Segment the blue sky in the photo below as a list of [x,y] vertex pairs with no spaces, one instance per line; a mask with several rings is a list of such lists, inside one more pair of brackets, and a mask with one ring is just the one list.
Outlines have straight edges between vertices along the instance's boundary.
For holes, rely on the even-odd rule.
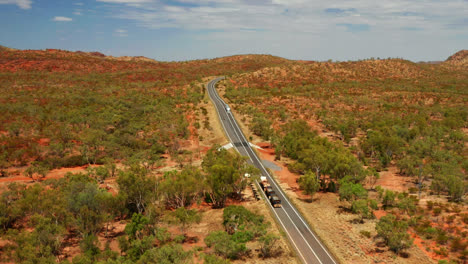
[[159,0],[0,0],[0,45],[23,49],[37,49],[54,48],[70,50],[98,51],[115,56],[144,56],[165,61],[209,58],[248,53],[270,54],[292,59],[321,60],[355,60],[373,57],[377,58],[398,57],[415,61],[444,60],[456,51],[468,48],[468,0],[447,0],[443,1],[427,0],[329,0],[325,1],[305,0],[182,0],[175,1]]

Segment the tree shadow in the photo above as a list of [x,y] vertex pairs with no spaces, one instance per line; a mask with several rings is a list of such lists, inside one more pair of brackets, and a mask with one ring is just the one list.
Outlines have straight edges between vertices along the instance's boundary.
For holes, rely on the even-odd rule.
[[339,214],[348,213],[352,213],[351,209],[347,207],[340,205],[337,210],[338,215]]
[[318,198],[314,198],[310,197],[312,198],[299,198],[297,199],[303,202],[310,203],[320,200]]
[[409,258],[410,256],[411,255],[407,252],[399,252],[399,256],[403,258]]
[[364,224],[364,220],[358,217],[359,218],[352,219],[348,221],[349,223],[354,224]]

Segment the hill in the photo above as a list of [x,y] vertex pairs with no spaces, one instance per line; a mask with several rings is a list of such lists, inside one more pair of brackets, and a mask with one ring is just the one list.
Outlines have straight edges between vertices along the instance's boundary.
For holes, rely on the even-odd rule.
[[[12,138],[4,138],[2,142],[7,142],[8,164],[25,164],[35,160],[47,161],[52,169],[65,165],[80,165],[79,158],[72,164],[66,161],[71,157],[62,153],[85,153],[78,150],[90,133],[105,133],[100,136],[100,146],[92,147],[103,150],[96,153],[94,162],[109,155],[117,159],[139,152],[133,147],[123,147],[128,144],[138,144],[141,151],[150,147],[149,137],[141,138],[134,133],[139,132],[156,137],[165,152],[176,138],[182,139],[188,137],[186,115],[191,112],[202,99],[204,91],[203,87],[198,84],[204,77],[253,71],[269,66],[277,65],[285,61],[276,57],[251,55],[183,62],[158,62],[141,58],[110,59],[101,53],[72,52],[50,49],[47,50],[33,50],[9,51],[0,53],[1,91],[0,102],[2,111],[0,130],[19,135]],[[40,138],[46,138],[52,142],[62,142],[65,149],[57,153],[50,150],[51,146],[39,144]],[[73,128],[67,132],[66,140],[59,134],[53,132],[53,127],[63,129],[69,126]],[[123,138],[113,137],[120,132],[127,134],[132,131],[127,143],[120,142]],[[16,112],[17,108],[30,109],[26,112]],[[94,125],[87,125],[90,119],[94,119]],[[28,142],[28,151],[24,152],[25,147],[24,142]],[[138,113],[146,108],[144,116]],[[119,153],[118,149],[125,150],[126,154]],[[113,135],[108,133],[112,126]],[[172,120],[166,119],[170,115]],[[70,140],[77,143],[70,144]],[[113,150],[109,152],[104,149]]]
[[[363,238],[361,230],[375,230],[376,219],[350,225],[352,215],[339,213],[344,207],[349,208],[349,203],[335,203],[343,196],[330,194],[330,190],[336,190],[336,182],[343,187],[349,180],[369,190],[368,197],[385,204],[382,194],[394,195],[394,205],[381,207],[375,215],[394,214],[399,220],[417,219],[410,231],[421,250],[435,260],[442,258],[464,261],[464,254],[457,249],[443,252],[446,246],[425,246],[440,243],[436,236],[429,236],[423,226],[435,226],[438,220],[434,220],[432,213],[432,204],[447,208],[460,208],[437,219],[446,219],[450,213],[454,221],[439,223],[438,233],[446,234],[456,226],[463,232],[468,230],[467,222],[462,221],[468,206],[456,203],[466,199],[468,181],[466,177],[468,145],[467,141],[468,111],[466,105],[468,98],[468,72],[464,66],[460,67],[466,60],[466,50],[451,57],[445,64],[421,64],[399,59],[369,60],[346,62],[294,62],[290,64],[264,68],[253,72],[237,74],[224,81],[224,93],[232,110],[251,132],[247,136],[253,138],[254,143],[268,142],[270,156],[262,157],[271,161],[278,161],[278,166],[290,170],[277,173],[278,180],[289,190],[296,190],[288,193],[303,212],[314,212],[306,216],[337,257],[345,263],[392,262],[388,255],[376,253],[372,237],[377,234],[373,231],[369,233],[369,239]],[[421,252],[413,248],[404,263],[428,263],[418,258]],[[410,198],[415,211],[396,210],[397,205]],[[456,235],[441,242],[447,245],[456,244],[464,235]],[[364,165],[367,169],[368,176],[363,176],[350,168],[358,168]],[[382,195],[375,195],[374,184],[379,186]],[[314,189],[319,193],[308,196],[309,188]],[[332,211],[328,217],[319,217]],[[360,256],[359,262],[351,256]],[[349,244],[359,245],[350,249]]]
[[13,51],[16,49],[14,49],[0,45],[0,52],[3,51]]
[[[269,55],[250,54],[180,62],[161,62],[142,57],[113,57],[97,52],[74,52],[62,50],[20,50],[4,49],[0,54],[0,225],[0,253],[0,262],[65,259],[76,262],[153,260],[167,253],[189,258],[195,253],[197,260],[220,262],[220,257],[237,259],[234,263],[290,262],[292,254],[284,243],[284,237],[267,236],[266,231],[278,228],[261,223],[270,216],[262,201],[254,201],[253,196],[241,196],[246,184],[241,161],[230,152],[217,153],[215,145],[226,143],[215,110],[209,102],[204,85],[213,76],[228,76],[219,86],[220,93],[232,107],[232,114],[244,125],[246,137],[266,148],[259,150],[259,155],[282,169],[274,173],[283,188],[342,263],[429,263],[431,258],[464,261],[467,205],[458,202],[466,198],[467,144],[468,113],[466,107],[468,92],[468,72],[457,64],[467,57],[462,53],[441,64],[414,63],[399,59],[335,62],[294,61]],[[408,236],[403,246],[398,239],[411,235],[417,245],[404,251],[405,259],[396,257],[377,237],[379,218],[395,223],[388,215],[393,215],[402,223],[395,239],[399,251],[411,244]],[[231,206],[227,211],[210,210],[216,201],[249,206],[254,213],[263,210],[261,217]],[[275,259],[268,258],[277,239],[281,239],[284,253]],[[251,219],[246,223],[233,223],[223,228],[223,219]],[[38,238],[43,230],[51,230],[45,241]],[[232,226],[245,226],[233,234]],[[2,236],[9,229],[18,229],[19,233],[8,231],[9,236]],[[204,214],[200,223],[196,224],[198,213]],[[25,185],[7,183],[21,180]]]
[[468,50],[462,50],[458,52],[449,57],[445,62],[448,63],[458,65],[468,65]]
[[[0,52],[0,250],[0,263],[41,262],[54,263],[57,259],[61,261],[95,263],[101,261],[164,263],[191,263],[193,259],[213,263],[229,263],[226,259],[240,259],[236,263],[242,263],[247,259],[255,263],[267,263],[273,259],[256,253],[268,246],[267,252],[278,263],[290,263],[292,254],[280,233],[263,201],[254,198],[247,182],[244,160],[227,151],[220,155],[214,146],[225,141],[220,125],[216,123],[216,113],[205,92],[205,83],[209,76],[243,73],[280,65],[283,60],[269,56],[252,55],[182,62],[158,62],[144,58],[112,58],[97,52],[74,52],[49,49]],[[237,218],[246,219],[240,232],[223,223],[224,214],[230,214]],[[207,177],[213,168],[221,167],[232,175],[227,180]],[[226,210],[212,209],[215,201],[223,207],[236,204]],[[46,240],[36,240],[43,230],[48,230]],[[201,166],[203,159],[208,156],[211,166]],[[215,246],[216,241],[229,246],[221,249]],[[139,226],[134,232],[129,230],[137,222]]]

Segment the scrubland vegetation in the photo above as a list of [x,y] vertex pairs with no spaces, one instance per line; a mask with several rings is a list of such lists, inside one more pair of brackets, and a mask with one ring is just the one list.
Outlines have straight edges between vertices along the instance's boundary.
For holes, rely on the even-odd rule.
[[258,69],[265,66],[280,63],[281,59],[270,56],[256,57],[236,57],[176,63],[142,62],[125,62],[77,53],[61,51],[15,51],[1,53],[0,58],[0,124],[0,140],[1,144],[0,169],[12,166],[20,166],[31,165],[30,174],[42,175],[47,169],[75,166],[86,164],[102,164],[116,160],[143,160],[149,164],[154,164],[163,152],[177,153],[180,148],[180,140],[189,137],[187,114],[194,110],[204,95],[205,89],[202,84],[194,84],[203,77]]
[[[298,183],[304,194],[312,195],[317,192],[336,192],[351,213],[358,215],[356,221],[361,222],[374,218],[373,210],[385,210],[387,214],[376,223],[375,238],[387,245],[390,250],[400,253],[412,245],[412,233],[436,243],[427,247],[427,252],[433,252],[441,258],[461,263],[466,262],[466,238],[467,226],[463,219],[467,209],[465,200],[468,189],[467,139],[468,115],[467,105],[468,79],[466,53],[461,52],[442,64],[418,64],[398,59],[377,60],[373,59],[353,62],[298,62],[276,67],[269,67],[252,73],[238,74],[225,81],[225,95],[249,126],[251,133],[271,142],[275,150],[276,161],[287,157],[289,170],[300,175]],[[400,193],[387,190],[375,185],[381,173],[391,167],[397,167],[401,177],[413,178],[414,187]],[[447,200],[439,205],[447,210],[448,214],[437,218],[418,200],[423,196],[437,195]],[[456,244],[457,249],[447,250],[451,242]],[[424,227],[433,235],[424,235]],[[452,213],[451,207],[458,208],[458,213]],[[426,198],[428,204],[432,203],[431,198]]]
[[[240,205],[232,205],[225,207],[226,199],[240,201],[248,179],[243,176],[247,171],[255,178],[256,169],[246,165],[243,158],[235,154],[231,154],[225,150],[219,151],[214,147],[205,157],[202,170],[192,167],[186,167],[179,171],[169,171],[161,177],[156,177],[144,166],[132,165],[127,169],[117,172],[118,194],[113,194],[101,187],[93,174],[69,174],[60,179],[51,179],[28,186],[12,182],[0,197],[0,231],[7,244],[2,249],[2,257],[0,261],[13,261],[19,263],[50,263],[58,261],[65,263],[189,263],[195,257],[209,263],[227,263],[231,260],[255,257],[251,244],[248,248],[246,242],[257,241],[258,257],[263,258],[275,257],[283,252],[277,241],[279,237],[267,231],[270,224],[262,217]],[[204,238],[205,247],[199,246],[187,251],[182,245],[194,239],[196,243],[200,238],[188,236],[185,232],[189,226],[200,222],[204,216],[203,211],[195,208],[202,203],[210,204],[217,208],[224,208],[222,224],[225,230],[213,231]],[[73,239],[78,239],[81,253],[71,259],[61,251]],[[126,224],[122,234],[110,234],[111,226],[119,222],[123,220]],[[117,236],[118,249],[111,249],[109,236]],[[179,231],[171,232],[168,227],[179,226]],[[99,242],[98,236],[104,236],[106,244]]]
[[[259,260],[282,256],[289,250],[278,243],[282,238],[273,232],[265,216],[245,208],[244,193],[249,180],[255,180],[258,170],[247,165],[242,157],[214,146],[203,154],[199,163],[183,162],[184,141],[201,138],[199,131],[213,129],[215,120],[209,120],[206,108],[200,106],[206,98],[202,77],[226,75],[224,94],[240,121],[247,124],[253,134],[272,143],[277,161],[286,161],[289,170],[298,175],[297,182],[303,194],[334,193],[340,201],[339,213],[352,213],[355,226],[373,222],[372,229],[359,231],[360,235],[376,244],[376,256],[383,247],[407,258],[410,247],[417,245],[434,259],[464,263],[467,257],[467,169],[468,73],[465,52],[455,55],[442,64],[418,64],[399,59],[369,60],[350,62],[313,62],[291,61],[271,56],[250,55],[184,62],[160,62],[141,59],[118,60],[101,54],[52,50],[42,51],[0,50],[0,179],[10,179],[12,170],[32,179],[24,184],[14,182],[0,186],[0,262],[35,263],[189,263],[193,262],[218,263],[240,262],[253,258]],[[399,176],[413,179],[413,187],[402,191],[393,191],[377,185],[380,175],[391,168],[397,168]],[[207,221],[205,216],[222,209],[219,228],[201,236],[191,236],[187,231],[193,226]],[[87,172],[51,179],[46,177],[52,169],[85,165]],[[163,171],[168,156],[177,161],[177,167]],[[253,176],[249,179],[243,177],[246,172]],[[74,253],[66,251],[75,246]]]
[[[12,171],[31,178],[31,182],[3,184],[0,190],[0,262],[33,263],[192,263],[194,259],[208,263],[226,263],[237,259],[277,257],[282,252],[278,237],[269,231],[269,223],[260,215],[250,212],[242,206],[247,180],[255,179],[256,169],[247,166],[243,158],[226,151],[217,151],[218,145],[207,152],[201,167],[178,161],[178,169],[162,173],[155,170],[164,166],[168,156],[175,160],[186,152],[181,143],[197,136],[197,120],[192,118],[199,110],[206,117],[206,109],[197,109],[206,94],[202,77],[249,71],[281,63],[286,60],[270,56],[239,56],[187,62],[159,62],[144,60],[121,61],[96,53],[69,52],[56,50],[38,51],[1,51],[0,55],[0,178],[9,181]],[[233,203],[241,205],[225,207],[225,230],[214,231],[206,237],[190,236],[186,233],[190,226],[197,225],[212,208],[222,208]],[[85,165],[86,172],[55,179],[45,179],[51,169]],[[246,172],[253,176],[249,179],[243,177]]]

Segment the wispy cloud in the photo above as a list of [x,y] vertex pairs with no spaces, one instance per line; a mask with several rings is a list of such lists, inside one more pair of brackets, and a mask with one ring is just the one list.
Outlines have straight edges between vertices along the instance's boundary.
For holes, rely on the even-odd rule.
[[24,9],[30,9],[32,4],[32,1],[30,0],[0,0],[0,4],[16,4],[19,8]]
[[53,18],[53,21],[62,22],[69,22],[73,20],[72,18],[61,16],[57,16]]
[[96,0],[99,2],[113,3],[126,4],[144,3],[146,3],[155,2],[151,0]]
[[341,24],[337,24],[337,26],[341,26],[346,28],[347,31],[355,33],[358,32],[368,31],[370,30],[370,26],[367,24],[355,24],[343,23]]
[[339,8],[327,8],[323,11],[328,14],[342,14],[355,12],[358,11],[354,8],[349,8],[345,9]]
[[114,31],[114,35],[120,37],[127,37],[128,35],[128,31],[124,29],[117,29]]
[[77,9],[72,13],[75,15],[82,15],[82,10],[81,9]]
[[424,29],[437,30],[445,29],[445,25],[454,24],[456,19],[460,19],[467,16],[468,1],[454,0],[439,1],[431,0],[423,0],[416,2],[405,0],[384,0],[376,2],[371,0],[350,1],[330,0],[326,2],[301,0],[218,0],[180,0],[176,2],[156,0],[98,0],[96,1],[116,4],[112,10],[113,16],[134,21],[141,26],[149,28],[178,28],[186,30],[239,30],[247,28],[261,28],[269,31],[307,33],[324,33],[342,26],[346,27],[349,31],[360,32],[374,28],[378,28],[384,31],[393,30],[397,31],[404,27],[415,27]]

